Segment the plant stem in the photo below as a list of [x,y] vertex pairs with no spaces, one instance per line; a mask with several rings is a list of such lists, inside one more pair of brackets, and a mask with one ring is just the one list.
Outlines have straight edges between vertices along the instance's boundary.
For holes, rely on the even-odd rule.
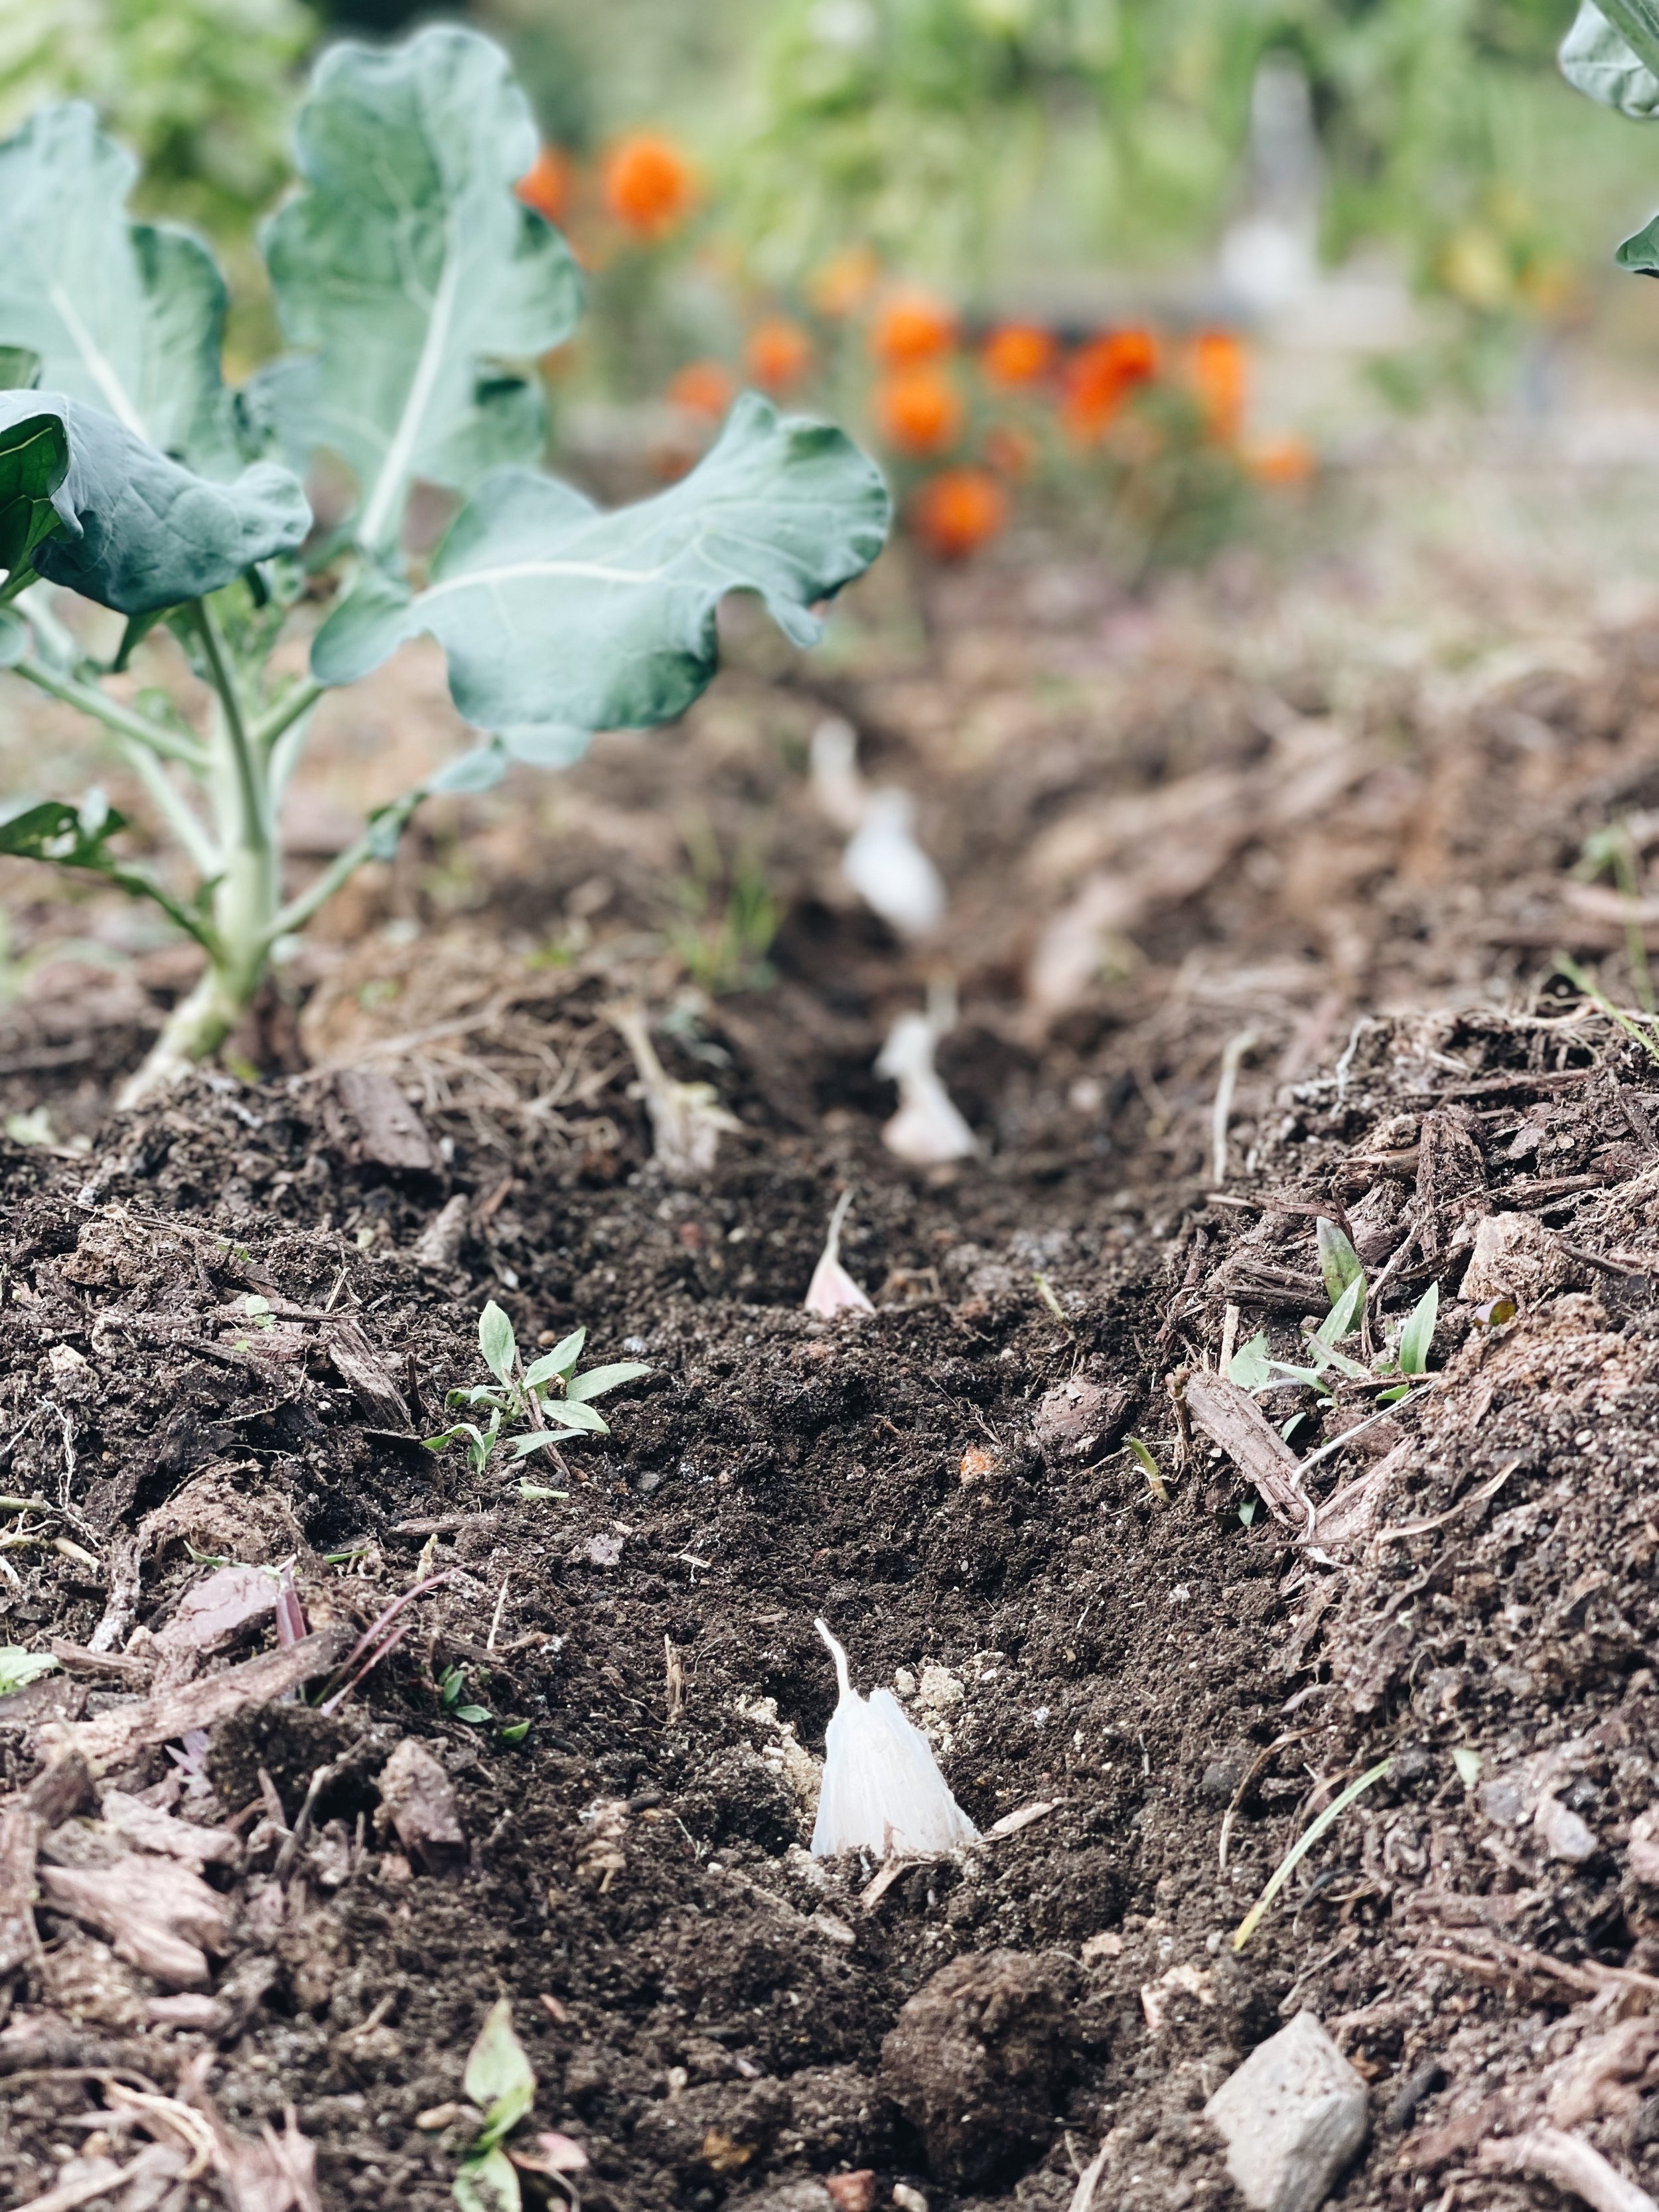
[[282,735],[320,699],[327,687],[309,676],[295,683],[264,715],[255,721],[249,733],[253,745],[261,755],[268,755]]
[[241,805],[241,843],[251,848],[268,847],[272,840],[269,809],[249,736],[241,698],[229,653],[216,617],[208,599],[196,602],[199,633],[222,709],[224,729],[235,772]]
[[101,721],[106,726],[161,757],[177,761],[200,775],[210,767],[209,756],[199,744],[111,701],[99,688],[50,669],[34,660],[26,659],[15,664],[11,672],[52,696]]
[[424,786],[382,810],[367,831],[335,858],[307,889],[288,903],[276,917],[271,932],[272,939],[301,929],[356,870],[370,860],[386,856],[427,793]]
[[131,1110],[185,1076],[222,1044],[244,1012],[247,1000],[227,967],[211,961],[193,989],[173,1010],[143,1062],[121,1089],[115,1102],[119,1110]]
[[1659,76],[1659,9],[1651,0],[1601,0],[1602,14],[1611,21],[1641,62],[1652,72]]
[[202,881],[211,882],[223,872],[223,859],[211,836],[184,796],[169,779],[161,763],[131,740],[117,732],[117,740],[120,751],[189,856]]

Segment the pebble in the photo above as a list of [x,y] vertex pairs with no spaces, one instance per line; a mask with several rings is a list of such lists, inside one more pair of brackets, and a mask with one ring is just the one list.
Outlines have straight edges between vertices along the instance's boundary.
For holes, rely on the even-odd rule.
[[1364,2141],[1369,2111],[1365,2085],[1312,2013],[1305,2010],[1257,2048],[1210,2099],[1204,2114],[1226,2141],[1228,2172],[1253,2212],[1316,2212]]

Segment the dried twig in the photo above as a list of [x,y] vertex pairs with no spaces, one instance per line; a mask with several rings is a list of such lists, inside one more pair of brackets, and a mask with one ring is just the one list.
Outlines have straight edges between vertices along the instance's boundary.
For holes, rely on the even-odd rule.
[[1314,1507],[1300,1485],[1301,1463],[1247,1391],[1221,1376],[1195,1371],[1188,1379],[1184,1397],[1194,1422],[1232,1459],[1236,1466],[1257,1489],[1274,1516],[1285,1525],[1302,1532],[1311,1525]]

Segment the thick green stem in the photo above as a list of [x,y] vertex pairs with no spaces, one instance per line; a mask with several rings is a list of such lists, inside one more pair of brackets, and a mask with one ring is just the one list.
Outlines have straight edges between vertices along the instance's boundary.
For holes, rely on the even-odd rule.
[[1652,0],[1597,0],[1602,14],[1611,21],[1639,60],[1652,72],[1659,76],[1659,6]]
[[237,1025],[247,1002],[226,969],[211,963],[192,990],[173,1010],[147,1058],[118,1092],[115,1104],[124,1111],[138,1107],[185,1075],[219,1048]]
[[253,744],[262,756],[267,755],[289,728],[314,706],[327,687],[310,677],[297,681],[252,726],[250,734]]

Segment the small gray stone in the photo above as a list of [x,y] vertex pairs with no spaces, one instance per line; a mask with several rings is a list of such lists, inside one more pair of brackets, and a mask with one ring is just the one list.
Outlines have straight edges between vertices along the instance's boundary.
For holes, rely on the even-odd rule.
[[835,2212],[835,2200],[823,2183],[814,2177],[779,2185],[734,2204],[732,2212]]
[[1312,2013],[1305,2010],[1255,2050],[1210,2099],[1204,2113],[1226,2142],[1228,2171],[1252,2212],[1316,2212],[1364,2141],[1368,2115],[1366,2087]]
[[1534,1821],[1550,1856],[1574,1864],[1581,1864],[1594,1856],[1598,1847],[1596,1837],[1583,1819],[1557,1799],[1547,1795],[1540,1801]]

